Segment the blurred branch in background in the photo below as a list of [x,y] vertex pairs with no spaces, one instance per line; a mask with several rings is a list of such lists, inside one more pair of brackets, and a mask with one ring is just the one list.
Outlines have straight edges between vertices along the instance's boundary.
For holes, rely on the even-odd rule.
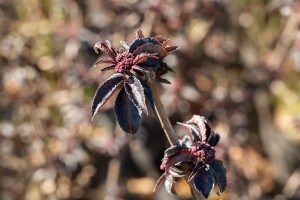
[[292,2],[290,7],[284,7],[284,9],[290,10],[285,12],[289,12],[287,21],[284,27],[281,35],[273,51],[268,60],[267,65],[270,69],[271,70],[278,70],[280,66],[281,66],[284,59],[295,40],[297,35],[298,30],[299,32],[300,18],[300,3],[298,1]]

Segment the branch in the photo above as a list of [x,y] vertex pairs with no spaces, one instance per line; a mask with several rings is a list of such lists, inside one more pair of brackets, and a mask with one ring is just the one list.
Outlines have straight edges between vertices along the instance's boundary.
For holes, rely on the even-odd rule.
[[[170,144],[170,145],[174,145],[178,144],[178,139],[176,134],[169,120],[165,111],[162,103],[159,97],[158,96],[158,92],[157,87],[154,82],[150,81],[148,81],[148,84],[151,90],[155,106],[156,113],[163,129],[168,140]],[[186,180],[190,187],[191,193],[193,197],[194,200],[203,200],[205,199],[202,194],[197,191],[196,190],[193,185],[193,183],[192,181],[188,182],[186,178]]]
[[178,139],[176,134],[175,133],[165,111],[162,103],[159,97],[158,96],[158,92],[157,87],[154,82],[150,82],[149,80],[148,84],[151,90],[155,106],[156,113],[163,129],[168,140],[171,145],[179,144],[178,143]]
[[295,39],[297,30],[300,23],[300,14],[296,11],[294,11],[289,17],[283,31],[281,36],[267,62],[267,67],[274,71],[279,69],[282,63],[288,52],[288,51]]

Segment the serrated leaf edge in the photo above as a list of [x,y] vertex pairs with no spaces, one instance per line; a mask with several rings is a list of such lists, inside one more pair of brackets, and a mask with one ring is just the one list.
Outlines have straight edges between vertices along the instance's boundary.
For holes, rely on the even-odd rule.
[[[92,119],[90,120],[93,120],[98,111],[114,93],[119,86],[124,82],[123,74],[117,73],[119,74],[115,74],[110,77],[103,83],[99,86],[95,94],[92,104],[91,108],[92,112]],[[95,103],[96,97],[100,94],[98,94],[103,87],[111,81],[113,81],[113,79],[118,79],[116,78],[121,78],[118,83],[117,83],[108,91],[106,95],[103,96],[102,101],[98,102],[96,107],[93,109]]]

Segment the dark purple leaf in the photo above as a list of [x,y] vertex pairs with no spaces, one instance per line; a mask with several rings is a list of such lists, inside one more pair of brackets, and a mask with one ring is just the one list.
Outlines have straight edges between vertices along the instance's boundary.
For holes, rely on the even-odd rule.
[[124,75],[119,73],[117,74],[115,74],[106,80],[97,90],[95,96],[93,100],[92,107],[92,119],[93,119],[97,112],[104,104],[117,88],[123,83],[124,79]]
[[115,58],[117,55],[117,53],[115,49],[111,44],[110,41],[106,40],[105,41],[107,46],[112,53]]
[[118,122],[120,126],[125,132],[129,134],[133,134],[135,133],[139,130],[141,123],[141,113],[128,97],[126,92],[124,88],[122,88],[122,89],[118,95],[116,100],[115,103],[115,114]]
[[183,126],[189,129],[189,130],[193,136],[194,143],[195,142],[201,141],[201,136],[199,132],[199,129],[195,126],[197,125],[192,124],[188,124],[179,122],[177,122],[178,124]]
[[95,65],[102,64],[102,63],[115,64],[115,61],[109,58],[103,58],[101,59],[95,63]]
[[115,69],[115,65],[110,65],[112,66],[108,66],[102,69],[101,70],[101,71],[105,71],[113,69]]
[[158,187],[159,188],[161,185],[166,179],[166,173],[164,173],[164,175],[163,173],[157,181],[155,186],[153,190],[154,193]]
[[147,78],[147,74],[149,74],[149,70],[143,67],[136,65],[134,65],[130,68],[133,70],[130,70],[131,74],[140,80],[142,80],[146,78]]
[[195,124],[199,130],[202,142],[203,141],[207,141],[207,140],[209,137],[211,133],[211,128],[210,124],[206,118],[198,115],[194,115],[190,120],[185,123],[190,124]]
[[202,193],[205,198],[209,198],[208,197],[212,191],[214,186],[214,176],[212,170],[209,168],[205,169],[205,167],[202,167],[195,176],[194,179],[194,185],[197,190]]
[[140,63],[138,64],[143,67],[158,68],[160,67],[160,62],[158,58],[157,58],[149,57],[151,58],[147,58],[147,60]]
[[147,99],[152,110],[153,115],[155,112],[155,107],[152,95],[152,93],[148,85],[144,80],[140,79],[140,81],[142,85],[144,90],[144,94]]
[[182,177],[186,175],[187,175],[187,173],[181,170],[176,167],[171,167],[169,168],[167,173],[175,177]]
[[94,47],[95,52],[98,54],[99,54],[99,50],[98,52],[99,49],[102,51],[114,60],[115,60],[116,54],[116,52],[115,51],[111,51],[113,50],[108,46],[107,45],[107,44],[101,42],[97,42]]
[[135,65],[140,64],[138,65],[144,68],[147,67],[157,68],[161,65],[160,64],[159,58],[156,53],[141,53],[139,54],[135,57],[134,62]]
[[160,45],[156,45],[151,43],[147,43],[147,44],[142,45],[136,48],[136,50],[134,50],[133,55],[137,56],[138,55],[141,53],[157,53],[160,59],[164,58],[167,54],[166,50]]
[[138,64],[144,62],[149,58],[159,59],[158,58],[156,53],[149,54],[151,53],[141,53],[139,54],[138,54],[135,58],[133,62],[135,63],[133,64]]
[[222,161],[218,160],[214,160],[214,161],[210,163],[210,166],[213,172],[214,176],[216,180],[216,183],[218,187],[218,194],[220,195],[225,189],[227,184],[226,175],[226,170],[223,165]]
[[193,161],[194,157],[190,153],[186,152],[182,152],[176,155],[171,159],[170,159],[166,165],[166,169],[170,168],[169,167],[177,165],[182,163],[185,162]]
[[160,45],[160,44],[157,40],[152,37],[145,37],[147,38],[142,38],[144,42],[144,44],[150,43],[156,45]]
[[220,135],[216,133],[212,132],[212,133],[207,142],[212,146],[216,146],[220,139]]
[[130,70],[130,72],[132,75],[133,76],[134,76],[140,79],[140,80],[145,78],[145,74],[149,71],[145,69],[140,67],[141,66],[133,65],[132,68],[134,70]]
[[130,45],[129,52],[132,53],[140,46],[145,45],[143,44],[150,43],[156,45],[157,45],[161,44],[156,40],[152,38],[139,38],[135,40],[134,40],[132,44]]
[[198,172],[201,167],[204,167],[199,163],[201,162],[197,162],[196,166],[194,167],[189,177],[188,176],[188,181],[192,180]]
[[148,112],[147,107],[145,102],[145,98],[144,91],[143,87],[140,81],[134,76],[130,76],[125,82],[124,86],[129,98],[136,107],[143,112],[148,115]]
[[164,183],[166,189],[168,193],[173,194],[177,195],[176,194],[176,193],[174,189],[174,185],[175,181],[173,176],[169,175],[168,176],[167,174],[166,179]]
[[168,158],[176,154],[181,152],[183,149],[188,149],[178,145],[173,145],[175,146],[172,146],[165,150],[164,154],[165,155],[163,156]]
[[129,51],[131,53],[133,53],[133,51],[137,50],[135,49],[142,45],[146,43],[145,42],[142,38],[137,38],[139,39],[134,40],[130,46]]

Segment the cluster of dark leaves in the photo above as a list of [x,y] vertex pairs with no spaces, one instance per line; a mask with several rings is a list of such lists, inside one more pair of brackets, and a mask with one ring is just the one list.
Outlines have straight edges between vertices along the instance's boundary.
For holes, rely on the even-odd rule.
[[154,104],[151,91],[148,85],[148,81],[152,81],[156,80],[165,83],[171,83],[162,77],[160,77],[169,71],[173,71],[163,60],[167,55],[177,50],[178,47],[174,46],[168,46],[168,40],[160,36],[150,37],[145,38],[141,30],[136,31],[136,39],[130,44],[121,40],[122,48],[114,48],[108,40],[106,43],[99,42],[95,44],[95,51],[98,53],[99,48],[111,58],[100,59],[95,65],[105,63],[112,64],[100,71],[104,71],[114,69],[116,73],[106,80],[97,90],[92,105],[92,116],[94,117],[98,111],[116,90],[120,89],[120,91],[115,102],[115,115],[120,126],[127,134],[133,134],[137,132],[141,125],[141,114],[144,113],[148,115],[148,111],[146,101],[150,106],[154,114]]
[[214,147],[219,142],[220,136],[212,130],[209,122],[203,117],[195,114],[190,120],[185,123],[179,123],[179,124],[188,128],[192,136],[186,135],[180,142],[180,144],[174,145],[169,148],[165,151],[163,160],[160,168],[165,171],[158,181],[154,189],[155,190],[164,182],[165,187],[168,192],[172,194],[176,194],[174,187],[175,180],[176,178],[188,176],[188,181],[193,181],[193,184],[197,191],[202,193],[205,198],[208,198],[214,187],[215,182],[217,184],[219,196],[225,190],[226,184],[226,171],[222,163],[222,161],[215,159],[215,151]]

